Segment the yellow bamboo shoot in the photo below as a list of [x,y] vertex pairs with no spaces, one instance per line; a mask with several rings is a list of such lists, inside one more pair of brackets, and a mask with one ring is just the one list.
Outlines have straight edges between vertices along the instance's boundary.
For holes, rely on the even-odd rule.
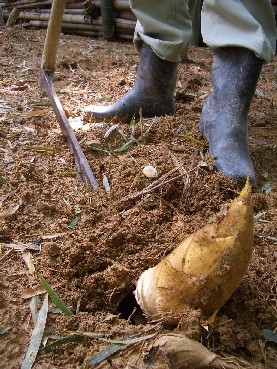
[[144,271],[138,280],[135,294],[137,302],[148,317],[163,317],[167,323],[173,324],[177,323],[180,316],[187,307],[202,310],[204,316],[209,317],[222,307],[238,286],[246,273],[252,254],[254,230],[254,219],[250,184],[248,180],[245,187],[231,205],[226,215],[219,222],[208,224],[185,239],[167,256],[154,267]]

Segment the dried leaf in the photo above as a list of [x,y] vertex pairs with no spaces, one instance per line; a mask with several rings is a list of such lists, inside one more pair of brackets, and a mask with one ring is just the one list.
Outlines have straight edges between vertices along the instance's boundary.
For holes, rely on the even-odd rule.
[[41,236],[43,240],[52,239],[60,237],[66,235],[66,233],[57,233],[53,234],[46,234]]
[[35,272],[35,267],[32,260],[32,256],[30,252],[26,250],[25,249],[22,253],[23,260],[24,260],[27,265],[28,269],[30,274],[34,274]]
[[105,138],[106,138],[117,128],[119,124],[118,123],[113,125],[105,132],[104,137]]
[[21,297],[21,298],[26,299],[32,298],[34,296],[38,295],[45,294],[45,288],[44,290],[41,286],[37,286],[33,288],[28,288],[22,292]]
[[103,184],[107,193],[110,193],[111,191],[108,179],[105,174],[104,176],[103,174]]
[[27,146],[22,149],[27,150],[29,150],[39,152],[51,152],[56,151],[59,149],[55,148],[40,146]]
[[5,184],[7,182],[6,179],[0,176],[0,185]]
[[17,115],[19,115],[19,116],[28,118],[29,117],[35,117],[44,115],[49,112],[49,109],[43,109],[41,110],[33,110],[25,112],[23,112]]
[[2,212],[0,212],[0,219],[4,219],[9,217],[16,213],[17,209],[18,210],[20,206],[18,203],[18,205],[11,207],[6,210]]
[[259,97],[264,97],[264,92],[259,88],[257,88],[256,91],[256,95]]
[[204,142],[194,138],[195,137],[193,137],[189,135],[184,135],[185,138],[198,144],[202,146],[206,146],[206,144]]
[[46,295],[41,308],[38,314],[37,321],[33,331],[32,334],[29,346],[24,359],[21,366],[21,369],[31,369],[35,361],[43,336],[46,323],[48,310],[48,295]]
[[30,308],[33,321],[34,325],[36,324],[38,316],[38,307],[40,302],[40,298],[37,296],[33,296],[30,302]]
[[153,334],[147,335],[139,337],[134,338],[130,338],[130,337],[120,340],[107,339],[102,337],[96,337],[97,339],[105,342],[109,342],[115,344],[125,345],[129,345],[143,341],[147,340],[148,339],[152,338],[157,334],[155,333]]
[[36,251],[40,251],[41,250],[40,246],[33,243],[25,244],[3,244],[5,243],[1,244],[6,247],[11,248],[15,250],[23,251],[28,249]]
[[51,286],[52,285],[49,285],[40,273],[38,273],[38,277],[39,277],[41,283],[45,290],[49,295],[57,307],[61,309],[63,313],[67,316],[70,316],[74,314],[69,310],[56,293]]
[[199,167],[205,168],[209,168],[208,164],[205,162],[201,160],[197,163],[198,168]]

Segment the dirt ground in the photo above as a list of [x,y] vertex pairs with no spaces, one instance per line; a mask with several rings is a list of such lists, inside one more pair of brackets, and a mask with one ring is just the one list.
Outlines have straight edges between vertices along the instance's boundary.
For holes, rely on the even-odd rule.
[[[1,368],[19,369],[27,349],[34,326],[29,302],[41,304],[44,294],[37,275],[39,271],[75,315],[66,316],[54,310],[49,310],[45,332],[48,344],[56,337],[66,336],[73,332],[91,332],[105,339],[121,339],[130,333],[147,332],[181,332],[200,341],[208,348],[232,362],[238,368],[276,368],[276,346],[262,335],[263,328],[274,331],[276,322],[276,118],[276,59],[264,66],[249,116],[249,141],[258,181],[254,195],[255,230],[254,251],[249,270],[238,289],[217,315],[213,324],[207,328],[205,320],[198,316],[189,324],[181,322],[178,327],[167,327],[160,324],[146,323],[135,304],[133,296],[134,282],[145,269],[155,265],[185,237],[213,219],[216,213],[237,195],[237,184],[214,171],[213,164],[198,128],[203,101],[211,90],[210,73],[213,52],[207,48],[189,49],[188,62],[180,65],[176,93],[177,112],[174,116],[145,120],[142,128],[139,122],[132,126],[118,122],[93,122],[83,114],[84,107],[89,103],[106,104],[114,101],[132,87],[137,70],[138,58],[132,43],[103,41],[62,34],[55,76],[55,89],[64,107],[99,184],[99,191],[93,191],[81,181],[46,94],[38,86],[37,80],[45,35],[45,30],[0,29],[0,123],[1,127],[0,160],[0,199],[2,219],[0,223],[0,325],[10,329],[0,335]],[[109,344],[91,336],[81,342],[65,344],[39,353],[33,368],[84,368],[91,357]],[[159,177],[180,165],[190,173],[181,177],[177,169],[170,178],[179,177],[171,181],[164,181],[160,187],[134,199],[129,199],[157,179],[145,177],[142,171],[146,165],[155,166]],[[97,368],[139,368],[139,364],[129,363],[132,345],[97,364]],[[134,136],[137,142],[127,148],[122,146]],[[145,346],[140,342],[135,345],[141,357]],[[120,123],[115,129],[108,131],[115,123]],[[49,300],[50,309],[55,305]]]

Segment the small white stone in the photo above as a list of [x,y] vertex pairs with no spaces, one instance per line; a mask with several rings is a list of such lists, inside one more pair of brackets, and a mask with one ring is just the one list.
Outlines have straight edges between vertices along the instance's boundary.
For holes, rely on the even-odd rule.
[[158,173],[156,168],[150,165],[146,166],[145,166],[143,170],[143,174],[147,177],[150,178],[154,178],[158,176]]

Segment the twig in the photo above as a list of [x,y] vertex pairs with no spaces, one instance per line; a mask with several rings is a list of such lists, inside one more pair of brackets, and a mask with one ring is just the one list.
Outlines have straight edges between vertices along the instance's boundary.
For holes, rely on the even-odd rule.
[[[177,168],[178,165],[179,169],[179,172],[184,175],[186,174],[186,172],[184,168],[182,167],[184,166],[180,166],[180,163],[177,157],[168,149],[169,153],[171,157],[171,159],[173,163]],[[185,186],[187,185],[187,181],[185,177],[184,176],[183,181]]]
[[[148,186],[143,190],[147,190],[155,186],[160,183],[165,179],[175,172],[181,168],[184,164],[180,164],[180,165],[170,170],[170,171],[163,175],[159,178],[153,182]],[[185,172],[184,174],[186,174]]]
[[1,255],[0,261],[1,261],[13,251],[13,249],[8,250],[2,257]]
[[[199,168],[196,167],[191,170],[186,172],[187,173],[181,174],[164,182],[158,183],[158,184],[154,185],[154,183],[143,190],[129,197],[121,199],[124,201],[133,200],[158,188],[179,178]],[[154,182],[158,182],[158,180]],[[176,169],[175,167],[174,172]],[[159,180],[161,180],[162,176],[161,178]]]

